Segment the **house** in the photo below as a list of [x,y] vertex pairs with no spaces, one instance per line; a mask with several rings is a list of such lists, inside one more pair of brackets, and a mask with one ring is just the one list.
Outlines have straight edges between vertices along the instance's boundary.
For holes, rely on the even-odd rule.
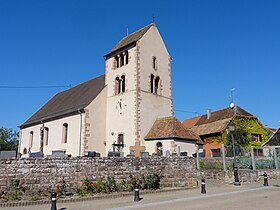
[[267,156],[271,155],[275,152],[276,152],[278,157],[280,156],[280,128],[278,128],[278,129],[274,131],[274,133],[270,136],[268,140],[262,144],[263,150],[264,150],[264,154]]
[[228,133],[228,123],[232,120],[237,125],[248,131],[248,138],[252,140],[250,145],[257,147],[261,147],[261,144],[268,139],[269,133],[266,129],[261,123],[256,116],[254,116],[240,107],[236,105],[235,106],[226,108],[212,112],[211,113],[211,109],[208,109],[206,114],[189,119],[185,120],[182,124],[187,128],[199,135],[204,143],[204,149],[206,157],[221,157],[221,152],[222,144],[225,144]]
[[[174,153],[179,154],[183,153],[181,151],[185,152],[186,155],[190,156],[196,152],[198,145],[203,145],[203,143],[198,135],[190,130],[185,128],[178,119],[173,116],[167,117],[157,119],[153,125],[151,129],[145,137],[145,141],[154,142],[156,143],[156,153],[159,154]],[[171,150],[166,150],[166,148],[171,148]]]
[[[19,150],[21,154],[40,152],[50,155],[58,151],[74,156],[83,156],[91,152],[98,152],[102,156],[118,152],[123,155],[133,154],[139,157],[142,152],[157,153],[158,144],[162,143],[162,150],[171,152],[177,149],[175,136],[169,136],[168,145],[166,139],[160,138],[151,140],[147,135],[156,121],[161,118],[173,116],[172,82],[171,77],[171,57],[155,24],[155,22],[123,38],[110,52],[105,55],[105,74],[57,94],[25,122],[20,126],[21,132],[20,146]],[[183,142],[188,143],[188,137],[183,134]],[[192,144],[199,140],[190,137]],[[185,147],[181,146],[182,153]]]

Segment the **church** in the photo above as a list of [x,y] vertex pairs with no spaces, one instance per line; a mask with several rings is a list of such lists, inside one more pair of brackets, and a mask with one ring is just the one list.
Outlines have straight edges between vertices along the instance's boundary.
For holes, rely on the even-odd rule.
[[20,126],[21,132],[19,151],[22,155],[41,151],[45,156],[50,155],[55,151],[60,151],[70,156],[83,156],[95,151],[102,157],[106,157],[113,153],[123,156],[131,155],[137,157],[145,155],[160,155],[167,156],[175,153],[191,155],[196,151],[197,146],[202,144],[200,137],[185,127],[174,117],[172,93],[171,57],[154,22],[145,27],[123,38],[110,52],[105,55],[105,74],[97,77],[57,94],[52,98],[25,122]]

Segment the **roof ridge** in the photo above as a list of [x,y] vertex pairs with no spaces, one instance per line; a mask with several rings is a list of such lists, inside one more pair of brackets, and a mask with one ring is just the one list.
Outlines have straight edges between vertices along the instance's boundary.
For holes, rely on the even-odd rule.
[[[138,32],[148,27],[151,27],[152,25],[156,26],[155,25],[154,23],[150,23],[150,24],[145,26],[141,28],[136,31],[135,31],[130,34],[129,34],[121,39],[120,42],[125,38]],[[141,36],[142,37],[144,34]]]
[[149,27],[155,26],[155,23],[152,23],[128,35],[123,37],[111,50],[110,52],[105,55],[105,57],[109,56],[110,55],[116,51],[121,49],[131,44],[136,42],[143,37],[146,32],[151,28]]

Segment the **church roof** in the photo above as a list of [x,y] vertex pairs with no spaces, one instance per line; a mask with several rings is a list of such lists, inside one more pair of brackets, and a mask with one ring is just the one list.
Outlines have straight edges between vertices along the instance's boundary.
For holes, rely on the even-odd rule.
[[254,116],[238,106],[233,107],[235,108],[230,108],[230,107],[212,112],[210,117],[208,120],[207,114],[203,115],[193,118],[185,120],[182,124],[186,127],[191,129],[191,130],[199,135],[204,135],[216,133],[223,132],[226,128],[229,122],[234,116],[234,115],[249,116]]
[[157,119],[148,133],[144,139],[146,140],[165,139],[180,139],[193,140],[200,144],[203,144],[199,136],[190,130],[185,128],[180,122],[180,121],[173,116],[169,116],[171,117],[166,117]]
[[152,23],[151,24],[125,37],[121,40],[118,43],[106,56],[107,56],[112,53],[126,46],[136,42],[143,37],[144,34],[148,31],[150,27],[155,25],[156,24]]
[[58,118],[64,116],[75,113],[77,113],[82,109],[89,105],[93,100],[101,91],[105,85],[105,74],[97,77],[64,91],[57,94],[51,99],[25,122],[19,127],[22,128],[28,127],[39,123],[42,121],[46,121],[52,119]]

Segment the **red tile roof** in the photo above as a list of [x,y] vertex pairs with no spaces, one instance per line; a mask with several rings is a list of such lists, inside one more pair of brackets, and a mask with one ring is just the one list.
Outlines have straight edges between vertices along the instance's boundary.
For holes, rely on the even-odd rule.
[[185,128],[180,122],[180,121],[173,116],[169,116],[171,117],[166,117],[157,119],[148,133],[144,139],[146,140],[161,139],[172,139],[176,138],[180,139],[193,140],[200,144],[204,144],[203,143],[200,138],[200,137],[190,130]]
[[199,116],[194,118],[188,119],[183,122],[183,125],[187,128],[189,128],[194,132],[200,136],[203,135],[212,134],[214,133],[223,132],[226,128],[229,122],[233,117],[236,113],[236,115],[247,116],[254,116],[238,106],[233,107],[235,108],[230,108],[230,107],[212,112],[211,111],[211,115],[209,119],[207,118],[207,114]]

